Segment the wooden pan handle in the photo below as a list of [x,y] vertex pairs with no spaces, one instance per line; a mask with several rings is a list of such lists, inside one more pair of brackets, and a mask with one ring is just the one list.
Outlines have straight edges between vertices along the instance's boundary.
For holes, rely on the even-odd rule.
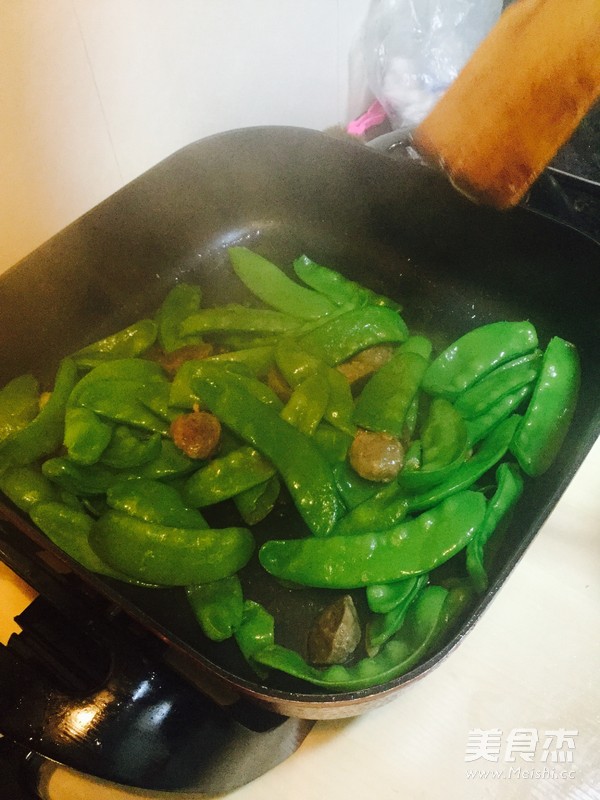
[[519,0],[504,11],[496,25],[478,48],[452,85],[413,134],[414,143],[424,157],[439,164],[459,190],[480,202],[502,208],[515,205],[573,132],[600,93],[600,0]]

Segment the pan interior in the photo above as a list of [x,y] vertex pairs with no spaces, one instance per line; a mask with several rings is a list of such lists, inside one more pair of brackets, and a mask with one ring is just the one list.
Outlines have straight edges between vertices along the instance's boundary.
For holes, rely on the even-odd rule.
[[[543,477],[529,484],[507,527],[494,541],[490,588],[463,623],[463,633],[487,604],[553,507],[599,433],[598,298],[599,247],[574,231],[520,209],[502,214],[472,205],[453,191],[440,176],[417,164],[398,164],[358,144],[342,142],[302,129],[261,128],[230,132],[197,143],[178,152],[101,204],[8,272],[0,280],[0,384],[28,370],[50,381],[61,356],[154,312],[170,287],[180,279],[201,284],[205,305],[249,300],[228,264],[227,247],[234,244],[248,245],[286,269],[301,253],[401,302],[410,332],[428,335],[438,350],[470,328],[497,320],[529,319],[535,324],[543,345],[555,334],[575,343],[581,355],[583,376],[579,406],[559,462]],[[328,695],[283,676],[271,676],[262,687],[231,641],[216,645],[201,635],[181,589],[143,590],[94,577],[90,582],[144,624],[200,662],[250,690],[341,701],[344,695]],[[275,627],[279,642],[302,650],[310,621],[329,598],[328,592],[281,587],[252,562],[243,572],[247,596],[265,603],[282,622]],[[294,535],[302,526],[286,496],[274,512],[256,531],[257,541]],[[210,512],[209,522],[225,526],[235,519],[233,507],[224,503]]]

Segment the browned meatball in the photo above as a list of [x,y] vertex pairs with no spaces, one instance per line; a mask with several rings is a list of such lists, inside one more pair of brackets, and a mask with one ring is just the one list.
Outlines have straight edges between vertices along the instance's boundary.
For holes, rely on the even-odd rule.
[[196,459],[207,459],[215,453],[218,447],[221,433],[221,426],[219,420],[211,413],[194,409],[193,412],[180,415],[171,423],[170,432],[175,445],[191,458]]
[[350,359],[338,365],[337,368],[347,379],[351,384],[372,374],[391,359],[393,352],[392,347],[382,345],[367,348],[354,356]]
[[200,360],[211,356],[213,352],[213,346],[209,343],[199,343],[201,344],[187,345],[175,350],[170,353],[161,353],[157,359],[167,374],[173,376],[184,363],[191,360]]
[[371,481],[388,482],[394,479],[402,468],[404,457],[404,448],[398,439],[390,434],[370,431],[359,429],[349,449],[349,458],[351,466],[360,476]]

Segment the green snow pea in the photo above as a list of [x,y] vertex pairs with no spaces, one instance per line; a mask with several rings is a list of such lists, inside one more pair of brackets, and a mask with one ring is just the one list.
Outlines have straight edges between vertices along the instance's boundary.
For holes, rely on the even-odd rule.
[[465,418],[469,419],[485,413],[491,409],[493,405],[507,395],[513,393],[536,379],[539,373],[542,355],[542,351],[536,350],[534,352],[513,360],[495,369],[462,393],[455,401],[455,407]]
[[54,452],[62,443],[64,432],[64,417],[67,400],[76,381],[77,368],[73,360],[68,358],[61,362],[57,373],[53,390],[47,402],[36,416],[28,424],[5,439],[0,446],[0,468],[13,465],[26,465]]
[[470,487],[491,468],[502,459],[508,450],[520,420],[520,416],[514,414],[495,427],[481,443],[472,457],[464,462],[459,468],[454,471],[448,479],[430,489],[408,497],[408,509],[410,513],[430,508],[444,499]]
[[280,417],[276,409],[255,398],[235,375],[223,374],[218,377],[200,378],[193,381],[193,387],[202,398],[204,404],[229,428],[263,454],[276,468],[285,482],[300,513],[311,530],[318,535],[327,535],[344,509],[342,502],[335,488],[331,468],[319,449],[310,439]]
[[216,376],[217,378],[225,372],[233,374],[243,383],[246,389],[262,402],[275,407],[280,410],[283,406],[281,401],[269,386],[256,378],[250,373],[244,364],[235,362],[215,363],[215,359],[205,359],[201,360],[192,360],[183,364],[177,372],[171,386],[169,400],[169,404],[177,408],[191,409],[196,404],[202,406],[202,399],[192,386],[197,379],[205,377]]
[[327,380],[329,385],[329,399],[325,413],[325,418],[331,425],[350,436],[354,436],[356,432],[356,426],[353,420],[354,408],[354,401],[350,384],[346,377],[340,372],[333,368],[328,368],[326,371]]
[[323,418],[328,406],[330,395],[330,385],[326,375],[322,372],[317,372],[307,378],[294,389],[289,400],[281,411],[281,418],[305,434],[312,435]]
[[351,666],[333,665],[323,669],[310,666],[298,653],[274,643],[273,621],[269,614],[258,604],[246,601],[243,623],[236,633],[236,640],[251,664],[276,669],[324,688],[346,691],[359,690],[389,681],[405,673],[423,659],[437,642],[447,617],[446,606],[449,591],[439,586],[433,586],[425,589],[413,603],[399,632],[384,644],[377,656],[363,659]]
[[317,374],[326,376],[329,388],[329,397],[324,416],[332,425],[349,434],[354,435],[355,427],[352,418],[354,403],[350,385],[346,378],[337,370],[330,367],[321,359],[304,351],[295,340],[283,339],[277,346],[275,350],[275,363],[288,384],[294,389],[298,388],[302,383]]
[[477,327],[462,336],[434,359],[424,376],[423,383],[424,390],[433,395],[439,395],[453,401],[461,393],[497,366],[535,350],[538,344],[537,334],[532,324],[526,321],[518,322],[501,321]]
[[161,435],[157,432],[149,434],[129,427],[125,425],[115,425],[110,441],[100,457],[100,462],[116,469],[129,469],[141,466],[158,457],[161,451]]
[[221,364],[230,362],[233,364],[238,363],[246,367],[251,374],[257,377],[263,376],[267,374],[269,369],[274,363],[274,345],[253,347],[242,350],[235,350],[208,357],[207,361],[212,364]]
[[474,446],[482,439],[488,436],[493,429],[501,422],[515,413],[528,397],[530,397],[533,391],[533,384],[530,383],[502,397],[487,411],[476,417],[466,420],[467,433],[470,447]]
[[234,272],[252,293],[272,308],[298,318],[310,320],[319,318],[335,310],[335,305],[322,294],[306,288],[293,281],[276,265],[254,252],[244,247],[230,247],[228,251]]
[[88,465],[97,462],[111,440],[113,432],[113,426],[103,420],[90,409],[82,407],[66,408],[65,418],[64,443],[70,459],[79,463]]
[[380,432],[387,432],[399,438],[403,435],[406,415],[417,393],[427,367],[427,361],[419,354],[412,352],[404,352],[400,350],[385,364],[370,377],[356,401],[353,420],[356,424],[363,428]]
[[580,365],[578,353],[574,345],[559,337],[552,337],[544,353],[540,373],[533,390],[533,394],[511,446],[512,451],[525,473],[531,476],[541,475],[552,465],[561,447],[572,419],[576,406],[580,383]]
[[272,510],[280,494],[280,482],[277,476],[274,475],[266,481],[237,494],[233,499],[237,509],[246,524],[252,526],[263,520]]
[[114,569],[103,561],[90,546],[89,539],[93,523],[92,519],[87,513],[73,508],[65,503],[54,501],[43,501],[35,504],[29,510],[30,517],[40,530],[58,547],[80,565],[92,572],[127,582],[138,582],[132,580],[118,569]]
[[398,484],[404,489],[411,491],[420,491],[436,485],[447,479],[464,461],[467,451],[468,439],[466,426],[462,416],[446,398],[437,397],[432,400],[427,417],[421,431],[421,464],[419,469],[412,469],[406,465],[398,477]]
[[356,282],[346,278],[340,273],[330,268],[317,264],[306,255],[302,255],[294,261],[293,266],[297,275],[304,283],[323,295],[337,306],[347,306],[358,307],[367,305],[384,306],[397,311],[401,309],[400,305],[389,298],[378,294]]
[[[399,486],[397,482],[391,482],[378,489],[376,484],[369,494],[368,486],[355,481],[344,492],[344,496],[349,496],[350,509],[347,514],[339,519],[332,532],[336,536],[344,536],[388,529],[397,524],[406,517],[410,507],[408,493]],[[365,498],[360,501],[361,495]]]
[[103,362],[115,359],[132,358],[140,355],[150,348],[157,338],[157,324],[151,319],[143,319],[124,329],[89,345],[74,353],[72,357],[79,368],[92,368]]
[[325,361],[307,352],[301,348],[297,341],[285,337],[277,345],[275,349],[275,364],[291,388],[295,388],[312,375],[317,372],[326,368]]
[[73,407],[79,405],[79,395],[90,386],[98,381],[115,380],[130,380],[145,384],[156,382],[165,383],[165,376],[164,372],[158,363],[146,359],[136,358],[120,358],[114,360],[101,363],[94,367],[77,382],[69,398],[68,406]]
[[[344,460],[334,465],[334,474],[336,485],[343,499],[345,504],[350,510],[355,508],[373,496],[380,489],[380,485],[361,477],[349,464],[347,460]],[[338,526],[342,523],[344,518],[338,523]]]
[[165,298],[156,315],[156,322],[158,326],[158,341],[164,352],[169,353],[187,345],[202,343],[199,335],[181,336],[179,330],[182,322],[188,317],[197,312],[200,308],[202,294],[199,286],[185,283],[179,283],[172,288]]
[[58,488],[41,473],[40,466],[26,465],[19,467],[9,468],[0,477],[0,489],[20,510],[27,511],[38,502],[60,500]]
[[426,337],[422,335],[411,335],[405,342],[398,347],[398,351],[403,353],[410,352],[418,354],[423,358],[428,361],[430,358],[432,350],[432,342]]
[[208,528],[208,524],[198,510],[186,506],[180,494],[175,488],[155,480],[141,478],[134,480],[127,480],[112,484],[108,489],[106,495],[107,504],[114,510],[123,512],[149,523],[155,523],[171,527],[194,529]]
[[236,304],[231,304],[220,307],[204,309],[192,315],[180,324],[180,333],[184,336],[199,334],[226,332],[234,332],[278,334],[285,334],[300,328],[301,323],[298,319],[278,311],[252,308]]
[[114,422],[125,423],[134,427],[167,435],[169,427],[164,418],[151,407],[157,408],[155,401],[161,398],[160,405],[164,406],[169,388],[167,381],[160,382],[154,381],[146,383],[133,379],[96,379],[77,391],[77,405],[89,409],[101,417]]
[[26,374],[13,379],[0,390],[0,444],[10,435],[23,428],[36,417],[39,411],[39,388],[38,381],[32,375]]
[[181,528],[146,522],[121,511],[109,510],[93,524],[90,539],[92,547],[103,561],[137,580],[160,585],[179,586],[211,582],[233,574],[246,564],[252,553],[254,546],[252,535],[246,528],[233,527],[217,530],[209,528]]
[[429,576],[425,575],[415,576],[391,583],[383,584],[372,584],[366,587],[366,596],[369,609],[376,614],[386,614],[393,610],[399,605],[406,604],[408,599],[412,597],[415,588],[425,586]]
[[161,440],[160,451],[156,457],[140,466],[124,470],[117,470],[100,462],[90,465],[81,465],[65,457],[57,457],[46,460],[42,465],[43,474],[63,489],[84,496],[104,495],[112,485],[123,480],[134,480],[140,478],[163,480],[184,476],[198,468],[198,462],[187,457],[169,440]]
[[324,456],[329,463],[336,466],[341,462],[345,462],[350,445],[352,441],[352,436],[326,422],[322,422],[317,428],[312,436],[313,440]]
[[515,504],[523,492],[523,479],[516,464],[503,463],[498,468],[496,473],[497,487],[496,491],[488,504],[483,522],[473,539],[466,547],[466,564],[468,573],[477,591],[484,592],[489,582],[484,564],[484,550],[485,546],[501,520]]
[[189,586],[185,589],[187,598],[197,620],[206,636],[214,641],[223,641],[231,637],[235,631],[242,623],[244,607],[244,603],[241,583],[237,575],[232,575],[210,583]]
[[427,583],[428,575],[421,575],[405,581],[411,581],[412,585],[406,588],[404,598],[396,603],[393,609],[384,613],[378,613],[369,620],[366,627],[365,644],[366,650],[369,656],[375,656],[381,648],[401,627],[412,603]]
[[204,507],[226,500],[246,490],[263,483],[275,474],[275,467],[253,447],[243,446],[224,455],[213,459],[190,476],[183,488],[183,496],[189,505],[195,507]]
[[389,308],[381,306],[366,306],[345,312],[330,320],[326,319],[322,324],[299,336],[298,340],[301,347],[324,361],[331,366],[341,363],[359,351],[376,344],[404,342],[408,337],[408,330],[405,323],[397,312]]
[[446,561],[466,546],[480,526],[484,516],[486,503],[483,493],[464,491],[448,498],[432,509],[411,520],[384,531],[346,536],[313,537],[309,538],[266,542],[260,549],[259,558],[266,571],[278,578],[313,587],[349,589],[376,583],[385,583],[428,572]]
[[501,423],[485,438],[471,458],[462,463],[456,470],[452,470],[448,478],[435,486],[415,494],[410,493],[396,482],[386,485],[354,508],[345,516],[340,519],[333,531],[334,535],[351,535],[372,531],[381,531],[391,527],[404,518],[407,514],[425,510],[431,508],[446,498],[470,487],[502,458],[508,449],[520,420],[520,416],[514,415]]

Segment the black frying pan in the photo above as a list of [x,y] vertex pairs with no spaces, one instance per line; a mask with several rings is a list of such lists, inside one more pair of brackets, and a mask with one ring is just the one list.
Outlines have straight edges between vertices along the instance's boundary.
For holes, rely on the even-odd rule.
[[[556,334],[575,343],[581,356],[583,376],[579,406],[558,462],[542,477],[529,483],[508,528],[496,544],[489,589],[459,627],[428,661],[400,678],[373,689],[349,693],[324,693],[281,676],[260,683],[231,643],[216,645],[205,639],[194,622],[181,591],[140,589],[85,573],[75,564],[70,565],[90,586],[219,679],[260,704],[283,714],[313,719],[357,714],[383,701],[440,662],[479,618],[554,506],[600,432],[599,301],[600,246],[575,231],[522,209],[502,213],[476,206],[457,194],[441,175],[416,163],[397,163],[371,149],[308,130],[288,128],[257,128],[224,133],[188,146],[147,172],[64,230],[0,278],[0,385],[27,370],[50,380],[61,356],[153,312],[176,279],[200,282],[207,303],[216,304],[243,297],[228,264],[226,246],[246,243],[283,266],[302,253],[402,302],[410,330],[425,333],[440,347],[474,326],[501,319],[532,319],[543,343]],[[289,645],[306,630],[302,603],[249,573],[248,592],[274,609],[280,604],[291,607],[291,625],[276,632]],[[0,513],[51,552],[54,547],[6,502]],[[306,600],[313,611],[321,601],[317,591]],[[226,525],[229,512],[225,507],[221,520]]]

